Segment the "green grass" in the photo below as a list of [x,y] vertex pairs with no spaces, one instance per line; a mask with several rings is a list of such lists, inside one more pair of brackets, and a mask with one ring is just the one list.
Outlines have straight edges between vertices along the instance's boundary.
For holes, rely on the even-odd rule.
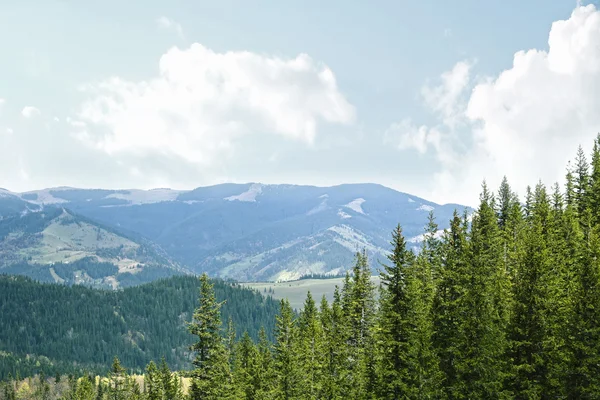
[[[336,284],[340,289],[343,284],[343,278],[334,278],[332,279],[307,279],[285,282],[253,282],[241,283],[245,286],[257,290],[264,295],[270,295],[274,298],[277,299],[287,298],[294,309],[299,310],[301,309],[307,296],[307,292],[310,291],[313,297],[318,304],[324,294],[330,303],[333,299],[333,295]],[[377,287],[379,284],[379,277],[374,275],[371,279]],[[268,293],[271,288],[274,292]]]

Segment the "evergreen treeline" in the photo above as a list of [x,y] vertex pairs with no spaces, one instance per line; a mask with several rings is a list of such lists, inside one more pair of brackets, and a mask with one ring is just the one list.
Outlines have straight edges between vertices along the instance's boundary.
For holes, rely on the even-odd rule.
[[[200,278],[200,301],[187,328],[194,338],[191,348],[194,358],[189,381],[149,363],[142,385],[124,371],[116,358],[107,381],[84,377],[74,382],[61,399],[399,399],[600,399],[600,136],[595,145],[590,165],[580,149],[573,169],[568,169],[564,191],[556,185],[550,192],[541,182],[528,190],[523,205],[504,179],[496,196],[484,184],[479,206],[473,215],[455,213],[445,234],[438,239],[435,220],[431,214],[420,253],[408,250],[400,225],[393,231],[389,259],[381,268],[381,285],[377,289],[370,280],[371,270],[365,253],[358,253],[351,273],[346,275],[343,286],[336,289],[331,305],[324,297],[319,303],[308,294],[302,311],[296,316],[286,299],[281,301],[272,344],[263,329],[255,340],[247,333],[240,334],[229,317],[226,331],[221,327],[226,305],[216,296],[216,287],[205,275]],[[35,387],[35,398],[50,399],[49,379],[41,379]],[[12,382],[4,387],[5,397],[12,400],[23,387]],[[76,394],[82,384],[88,388],[84,394]],[[167,396],[167,387],[175,391]]]
[[221,337],[220,306],[206,277],[202,278],[200,307],[196,311],[190,331],[197,337],[189,399],[598,399],[600,394],[600,135],[589,164],[580,148],[574,167],[568,169],[564,191],[556,184],[550,191],[541,183],[528,189],[523,205],[505,179],[495,196],[484,183],[478,208],[472,215],[455,213],[445,234],[438,239],[435,220],[431,213],[422,248],[418,254],[408,249],[400,225],[392,234],[392,249],[388,262],[381,266],[381,286],[373,287],[366,253],[358,253],[354,267],[330,305],[324,297],[319,303],[308,294],[302,311],[296,317],[287,301],[282,301],[276,323],[274,345],[264,340],[255,343],[247,334],[237,341],[232,333]]
[[[101,290],[84,287],[40,283],[24,277],[0,275],[0,380],[7,378],[8,374],[26,376],[41,372],[51,375],[57,373],[71,373],[79,375],[85,370],[102,373],[108,371],[113,356],[117,355],[125,366],[140,373],[150,360],[157,360],[164,356],[171,367],[179,369],[189,368],[191,357],[188,348],[192,341],[186,327],[197,304],[199,285],[197,277],[180,276],[118,291]],[[222,309],[224,317],[233,320],[240,336],[246,329],[254,339],[258,339],[260,326],[267,326],[267,337],[273,339],[272,327],[278,307],[275,301],[236,284],[214,281],[218,301],[225,301]]]

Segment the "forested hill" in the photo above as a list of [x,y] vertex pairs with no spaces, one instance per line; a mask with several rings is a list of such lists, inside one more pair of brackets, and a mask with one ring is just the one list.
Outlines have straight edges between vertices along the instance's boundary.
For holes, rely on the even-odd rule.
[[120,231],[93,221],[62,207],[46,207],[36,212],[25,212],[0,218],[0,273],[25,275],[41,281],[53,282],[115,288],[133,285],[188,272],[169,258],[159,246],[135,234],[127,235]]
[[[188,347],[193,340],[186,327],[198,302],[199,286],[198,277],[180,276],[118,291],[91,289],[86,287],[39,283],[28,278],[0,275],[0,380],[18,372],[23,376],[43,370],[47,375],[58,372],[107,371],[115,354],[119,357],[125,367],[142,370],[151,359],[158,360],[164,355],[172,368],[189,368]],[[225,302],[222,308],[223,320],[226,324],[231,316],[239,338],[246,329],[252,337],[256,338],[262,325],[271,339],[274,322],[274,317],[278,310],[277,302],[254,291],[221,281],[214,281],[217,299]]]

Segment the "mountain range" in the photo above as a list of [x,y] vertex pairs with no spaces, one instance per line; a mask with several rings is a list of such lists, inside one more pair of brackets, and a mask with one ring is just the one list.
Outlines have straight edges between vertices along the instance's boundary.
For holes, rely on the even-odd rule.
[[[376,184],[349,184],[327,187],[250,183],[246,184],[223,184],[184,191],[167,189],[128,190],[81,189],[64,187],[20,193],[0,189],[0,230],[8,224],[28,226],[31,215],[42,215],[54,210],[53,221],[38,233],[44,238],[33,248],[23,239],[15,245],[15,230],[11,230],[12,251],[5,237],[0,245],[0,264],[28,260],[17,255],[27,255],[33,261],[41,264],[55,262],[62,256],[67,260],[89,257],[118,265],[144,265],[149,261],[127,256],[136,245],[152,249],[151,263],[182,272],[206,272],[213,276],[244,281],[286,281],[313,274],[340,274],[350,267],[356,250],[366,249],[377,268],[377,261],[385,261],[393,228],[400,222],[409,241],[417,248],[430,212],[434,212],[440,231],[446,228],[454,210],[463,211],[466,207],[455,204],[441,205]],[[125,252],[112,258],[103,257],[106,252],[96,250],[107,246]],[[71,243],[68,253],[57,251],[53,239]],[[82,229],[62,229],[80,220],[88,224]],[[103,231],[101,243],[94,243],[93,229]],[[84,243],[85,251],[75,254],[79,249],[72,243]]]

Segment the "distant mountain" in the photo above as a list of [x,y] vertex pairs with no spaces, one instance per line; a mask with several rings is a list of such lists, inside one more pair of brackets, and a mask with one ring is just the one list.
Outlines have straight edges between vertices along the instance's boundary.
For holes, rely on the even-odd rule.
[[24,208],[12,207],[15,212],[0,219],[0,273],[6,273],[27,275],[42,281],[88,284],[115,288],[144,282],[185,272],[168,255],[152,242],[138,238],[127,237],[113,229],[99,224],[61,207],[41,207],[35,204]]
[[376,184],[350,184],[326,187],[248,183],[244,184],[225,184],[182,191],[166,189],[142,190],[96,190],[65,188],[48,189],[19,194],[11,193],[15,201],[22,201],[15,208],[33,208],[51,204],[62,206],[121,231],[134,232],[157,243],[173,258],[196,272],[207,271],[210,275],[241,280],[291,280],[308,274],[341,273],[350,267],[354,253],[366,247],[377,268],[377,260],[385,261],[391,233],[396,224],[401,223],[406,237],[418,247],[429,212],[433,210],[441,229],[446,228],[454,210],[463,211],[466,207],[454,204],[441,205]]

